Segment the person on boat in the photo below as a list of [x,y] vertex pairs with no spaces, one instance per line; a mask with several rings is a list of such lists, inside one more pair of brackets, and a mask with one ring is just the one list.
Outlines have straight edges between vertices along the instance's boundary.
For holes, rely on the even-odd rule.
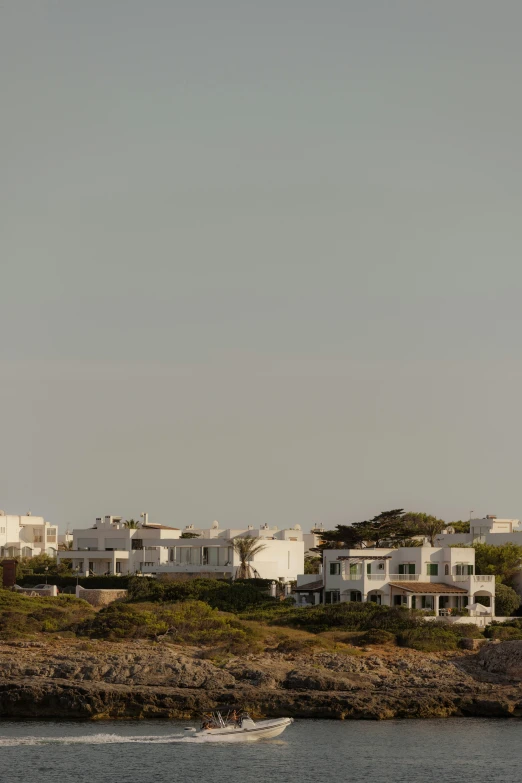
[[239,718],[238,714],[236,710],[233,710],[230,716],[230,722],[237,725],[239,724]]

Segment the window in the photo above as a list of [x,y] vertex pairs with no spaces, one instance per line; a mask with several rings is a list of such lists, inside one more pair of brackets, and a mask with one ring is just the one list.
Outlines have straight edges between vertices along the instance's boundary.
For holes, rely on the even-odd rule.
[[191,556],[191,547],[187,546],[183,546],[178,548],[179,556],[179,564],[185,565],[190,564]]
[[219,555],[218,556],[219,548],[219,547],[213,546],[209,547],[203,547],[203,565],[215,566],[219,565],[218,561]]
[[89,571],[94,571],[94,563],[91,561],[89,561],[88,567]]
[[361,602],[362,600],[362,596],[360,591],[355,591],[353,590],[349,592],[349,600],[352,602]]
[[382,597],[381,594],[371,594],[369,597],[370,602],[372,602],[380,605]]
[[330,575],[340,575],[340,566],[341,564],[337,562],[332,562],[334,563],[330,563],[330,569],[329,571]]
[[438,576],[438,564],[434,563],[427,563],[427,575],[430,576]]
[[449,575],[449,566],[447,563],[445,566],[445,574],[446,576]]
[[403,563],[398,566],[399,570],[398,573],[401,574],[415,574],[415,564],[413,563]]
[[456,575],[473,575],[473,565],[469,564],[459,563],[456,566]]
[[116,572],[117,574],[121,574],[121,562],[117,562],[116,565]]
[[366,566],[366,571],[367,575],[370,575],[371,573],[371,564],[369,561]]
[[407,604],[407,597],[404,595],[395,595],[393,599],[393,605],[395,606],[399,606]]
[[385,570],[385,563],[383,562],[379,562],[378,565],[378,570],[383,571]]
[[422,596],[421,599],[421,608],[424,609],[429,610],[433,610],[434,608],[434,596]]
[[325,603],[328,604],[334,604],[340,602],[340,592],[341,591],[338,590],[334,591],[326,591],[325,596]]
[[353,580],[360,578],[360,573],[359,569],[358,564],[354,563],[349,565],[349,577],[352,581]]

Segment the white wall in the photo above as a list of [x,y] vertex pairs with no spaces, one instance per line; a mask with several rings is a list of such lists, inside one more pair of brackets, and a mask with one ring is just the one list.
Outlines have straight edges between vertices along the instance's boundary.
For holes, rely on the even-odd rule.
[[[495,588],[494,579],[490,576],[483,577],[467,573],[467,568],[459,568],[460,564],[471,566],[474,573],[475,550],[444,547],[403,547],[396,549],[382,548],[376,549],[324,550],[324,576],[325,592],[339,591],[341,601],[349,601],[351,591],[356,591],[361,594],[363,602],[370,595],[376,593],[380,594],[382,603],[390,603],[392,588],[390,583],[414,581],[422,583],[437,583],[446,584],[466,590],[471,604],[474,594],[491,595],[494,600]],[[412,564],[412,573],[399,574],[399,565]],[[352,564],[352,571],[348,561],[338,561],[339,557],[359,558],[360,562]],[[428,574],[428,565],[438,565],[438,574]],[[331,565],[338,573],[331,573]],[[372,557],[381,557],[381,560],[373,560]],[[366,573],[369,564],[371,573]]]
[[[304,547],[301,530],[295,528],[279,531],[267,527],[220,530],[218,526],[207,529],[185,528],[187,532],[206,534],[193,538],[181,539],[181,530],[170,528],[155,528],[151,525],[134,529],[127,528],[114,517],[101,517],[96,520],[96,528],[78,529],[73,530],[73,549],[59,554],[59,559],[72,558],[74,567],[79,567],[83,573],[91,563],[96,574],[118,569],[120,573],[132,573],[139,570],[145,573],[189,573],[206,572],[234,574],[239,564],[239,559],[230,546],[230,540],[239,536],[249,535],[261,539],[264,549],[255,556],[251,564],[262,578],[290,581],[296,579],[298,573],[304,571]],[[211,548],[218,551],[217,563],[202,563],[202,548]],[[141,539],[144,549],[132,549],[133,543]],[[187,548],[191,550],[189,563],[182,556]],[[170,560],[172,551],[174,560]]]
[[0,513],[0,554],[7,556],[34,556],[43,553],[54,554],[58,544],[58,534],[57,527],[46,521],[43,517],[28,515],[8,515]]

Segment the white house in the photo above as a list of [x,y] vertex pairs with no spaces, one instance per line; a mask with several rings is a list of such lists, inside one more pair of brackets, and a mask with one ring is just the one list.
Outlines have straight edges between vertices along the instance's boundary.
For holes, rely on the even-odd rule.
[[520,527],[520,520],[516,519],[498,518],[494,515],[488,515],[484,518],[470,520],[470,533],[455,533],[451,526],[447,527],[436,539],[436,543],[441,546],[449,546],[457,544],[464,544],[471,545],[475,543],[485,543],[495,545],[501,545],[507,543],[522,545],[522,531]]
[[197,528],[189,524],[183,529],[149,523],[146,513],[138,528],[128,528],[121,517],[109,516],[97,518],[94,526],[88,529],[74,529],[73,534],[73,550],[58,553],[59,559],[72,558],[73,567],[83,573],[102,574],[126,574],[138,572],[144,574],[199,574],[234,577],[240,563],[239,558],[230,543],[233,538],[249,536],[260,540],[264,546],[263,550],[255,555],[251,563],[253,574],[261,578],[280,580],[286,583],[296,579],[297,573],[304,571],[304,545],[300,527],[282,530],[266,525],[256,529],[252,526],[239,528],[220,528],[218,521],[208,528]]
[[299,604],[304,605],[319,602],[316,596],[320,595],[323,603],[336,603],[350,601],[371,601],[388,606],[397,605],[435,611],[437,615],[449,614],[451,610],[463,609],[475,603],[476,596],[486,596],[489,600],[489,615],[495,615],[495,581],[492,575],[475,575],[475,552],[473,548],[427,547],[415,547],[324,550],[322,588],[318,576],[299,576],[295,592]]
[[45,553],[51,556],[55,556],[58,548],[59,539],[57,526],[53,525],[40,516],[34,516],[29,512],[25,515],[10,515],[0,510],[0,557],[12,558],[17,557],[30,557]]
[[317,556],[317,553],[311,550],[317,547],[321,544],[323,540],[322,535],[324,533],[324,529],[323,524],[313,527],[309,533],[303,533],[303,539],[305,546],[305,556],[308,555]]

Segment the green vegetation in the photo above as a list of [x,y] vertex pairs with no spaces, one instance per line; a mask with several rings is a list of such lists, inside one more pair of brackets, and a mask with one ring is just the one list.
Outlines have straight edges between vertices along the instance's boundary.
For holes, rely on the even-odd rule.
[[397,640],[397,635],[388,631],[380,629],[371,629],[363,635],[362,640],[361,638],[362,643],[370,645],[374,644],[381,645],[395,645]]
[[456,534],[469,534],[470,530],[470,525],[469,521],[463,521],[460,520],[452,522],[447,526],[451,526]]
[[503,641],[508,640],[522,640],[522,623],[516,621],[513,623],[499,624],[493,623],[485,628],[485,634],[486,638]]
[[440,627],[435,625],[427,624],[425,626],[406,630],[398,634],[397,640],[399,645],[426,652],[434,652],[457,649],[459,636],[454,631],[455,626],[449,627]]
[[517,592],[507,585],[501,583],[497,583],[495,593],[495,614],[500,617],[508,617],[513,615],[520,606],[521,600]]
[[412,539],[416,536],[426,536],[434,547],[436,536],[442,532],[446,526],[445,522],[432,515],[418,512],[406,512],[402,509],[394,509],[389,511],[382,512],[369,520],[354,523],[350,525],[339,525],[333,530],[322,533],[323,544],[317,550],[334,547],[358,548],[364,545],[378,547],[384,545],[389,546],[418,545]]
[[266,545],[259,542],[260,540],[248,535],[247,536],[235,538],[230,541],[230,545],[234,551],[239,557],[240,563],[236,573],[237,579],[250,579],[253,575],[252,569],[250,562],[254,559],[255,555],[266,549]]
[[117,602],[100,611],[79,625],[76,630],[77,635],[111,640],[128,639],[156,639],[167,636],[173,643],[208,646],[236,654],[252,652],[259,648],[259,641],[254,630],[236,618],[224,615],[201,601],[190,600],[182,603],[170,604],[132,604]]
[[272,605],[278,605],[278,601],[267,594],[269,580],[250,580],[229,582],[224,580],[206,579],[166,580],[161,581],[139,577],[131,577],[128,582],[129,600],[134,601],[171,602],[190,600],[203,601],[211,607],[224,611],[237,613],[263,606]]
[[[353,650],[353,646],[397,644],[428,652],[456,649],[462,637],[482,638],[482,631],[472,624],[426,623],[424,611],[360,602],[300,607],[289,601],[279,601],[269,596],[267,580],[230,581],[210,579],[155,579],[140,577],[112,577],[110,586],[105,577],[81,580],[91,587],[128,586],[128,598],[97,611],[84,602],[63,594],[56,598],[24,596],[10,591],[0,590],[0,638],[34,638],[41,634],[51,634],[113,640],[147,639],[153,641],[164,638],[175,643],[204,647],[206,655],[226,656],[270,649],[289,654],[310,651],[319,648],[361,654]],[[522,621],[515,618],[509,625],[493,626],[485,632],[488,638],[522,639]],[[504,584],[497,584],[497,610],[507,614],[518,607],[520,600],[511,588]],[[56,576],[56,580],[72,579]]]
[[26,637],[41,633],[69,632],[86,618],[94,614],[92,607],[84,601],[68,595],[61,595],[56,598],[46,597],[33,598],[3,589],[0,592],[0,639],[13,639]]
[[515,578],[520,571],[522,564],[522,546],[511,543],[500,545],[483,544],[479,543],[474,545],[475,552],[476,574],[495,574],[497,582],[504,583],[513,588]]
[[241,617],[276,625],[297,628],[313,633],[319,633],[331,630],[364,631],[379,629],[394,633],[420,625],[423,613],[401,607],[390,607],[378,605],[374,603],[347,602],[334,605],[320,605],[312,607],[296,607],[279,604],[244,613]]
[[[90,589],[127,589],[129,580],[134,577],[113,575],[111,576],[102,576],[78,577],[74,575],[54,575],[46,573],[32,573],[20,579],[18,583],[23,587],[30,587],[47,581],[51,585],[55,585],[62,590],[65,588],[70,588],[74,590],[77,584]],[[142,578],[148,582],[153,580],[146,577]]]
[[306,555],[304,561],[304,574],[319,574],[319,568],[322,562],[322,557],[309,555]]

